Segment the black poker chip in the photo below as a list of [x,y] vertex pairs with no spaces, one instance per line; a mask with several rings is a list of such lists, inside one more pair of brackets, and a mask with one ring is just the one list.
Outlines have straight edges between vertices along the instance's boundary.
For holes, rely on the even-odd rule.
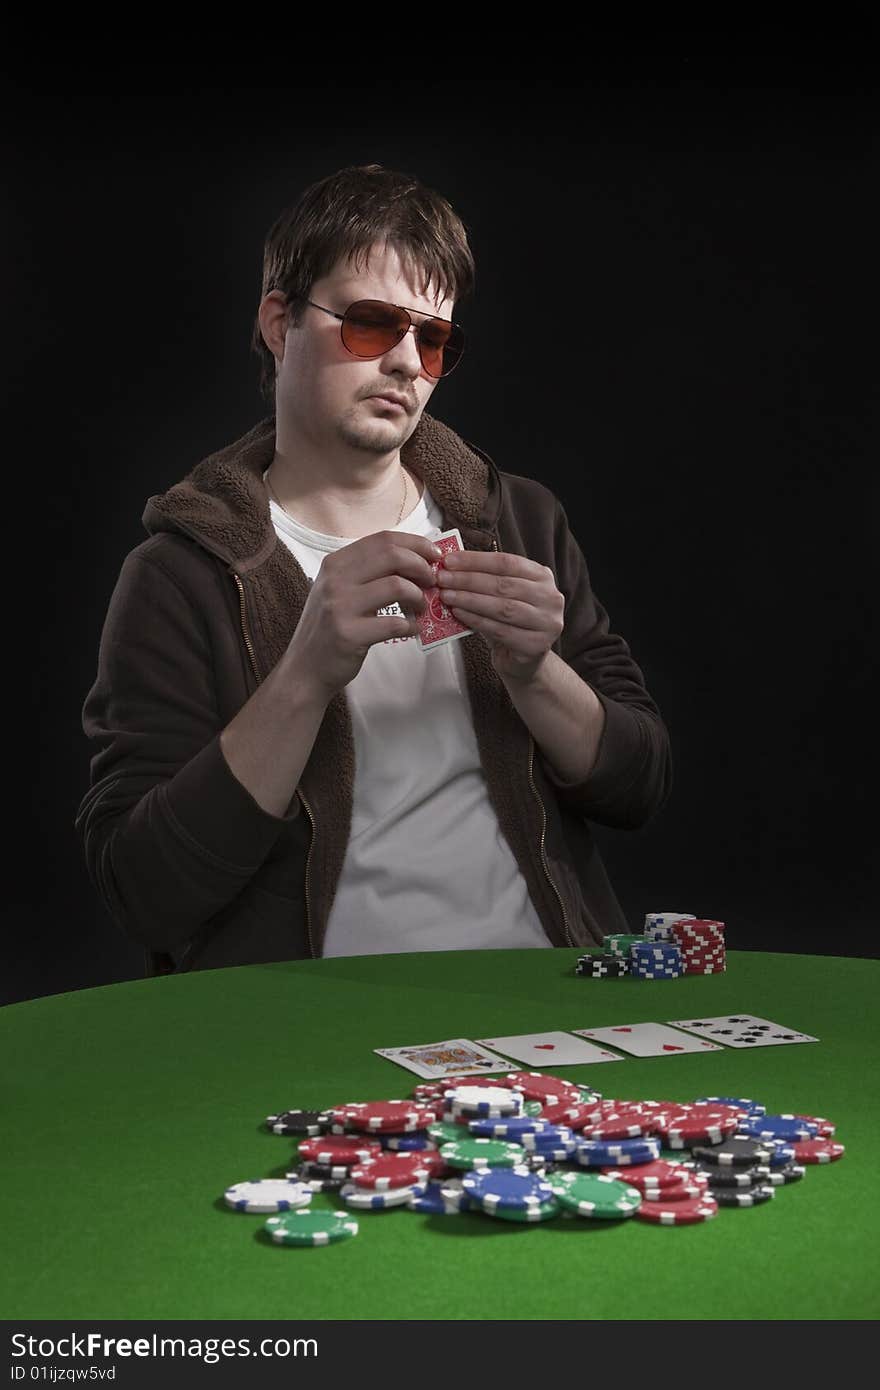
[[694,1159],[714,1165],[751,1167],[757,1165],[769,1165],[772,1148],[758,1140],[734,1134],[719,1144],[693,1146],[691,1150]]
[[768,1182],[771,1169],[763,1164],[750,1167],[736,1167],[732,1165],[714,1164],[703,1162],[695,1162],[684,1165],[694,1172],[708,1178],[710,1188],[720,1187],[741,1189],[745,1190]]
[[762,1181],[774,1186],[785,1185],[803,1178],[806,1172],[805,1166],[794,1163],[789,1163],[775,1168],[767,1169]]
[[332,1124],[332,1118],[328,1112],[308,1110],[291,1110],[267,1117],[266,1124],[275,1134],[316,1137],[326,1133]]
[[576,966],[576,974],[592,978],[620,978],[629,974],[630,970],[629,960],[609,952],[590,955],[579,959]]
[[303,1161],[300,1165],[300,1171],[303,1179],[308,1180],[314,1178],[318,1179],[343,1180],[347,1179],[351,1168],[359,1162],[353,1157],[351,1164],[327,1164],[314,1161]]
[[323,1192],[338,1192],[344,1184],[348,1181],[348,1177],[330,1178],[324,1178],[309,1176],[303,1173],[302,1164],[298,1170],[284,1175],[290,1180],[301,1182],[310,1188],[314,1193]]
[[761,1204],[775,1197],[775,1188],[768,1184],[760,1184],[748,1189],[739,1189],[719,1186],[712,1188],[712,1196],[718,1206],[731,1207],[748,1207]]

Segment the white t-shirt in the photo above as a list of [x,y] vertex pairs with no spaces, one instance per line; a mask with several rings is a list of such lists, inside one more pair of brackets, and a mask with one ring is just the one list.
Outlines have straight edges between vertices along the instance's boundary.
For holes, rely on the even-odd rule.
[[[373,644],[356,676],[345,688],[353,725],[355,768],[351,833],[326,932],[324,956],[468,949],[547,947],[551,946],[490,802],[472,723],[460,641],[423,654],[414,636]],[[321,534],[295,521],[270,498],[270,513],[277,535],[313,580],[326,554],[352,543],[350,539]],[[441,533],[443,518],[426,485],[422,499],[396,529],[434,538]]]

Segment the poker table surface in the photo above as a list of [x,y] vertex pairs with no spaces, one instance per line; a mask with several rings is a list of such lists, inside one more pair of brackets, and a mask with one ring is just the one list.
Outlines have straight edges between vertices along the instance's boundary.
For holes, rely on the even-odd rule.
[[[877,1156],[877,961],[830,956],[728,951],[727,972],[663,982],[576,977],[576,949],[419,953],[285,962],[139,980],[31,1000],[1,1009],[4,1178],[0,1299],[5,1319],[681,1320],[874,1319],[880,1310],[878,1205],[874,1193]],[[726,1014],[750,1013],[817,1036],[817,1042],[543,1069],[618,1098],[690,1101],[701,1096],[751,1097],[774,1113],[799,1112],[833,1119],[847,1152],[835,1163],[808,1166],[804,1180],[777,1188],[773,1200],[752,1208],[724,1209],[702,1224],[669,1228],[635,1220],[562,1219],[522,1225],[475,1213],[441,1218],[402,1208],[357,1212],[358,1236],[324,1248],[275,1246],[262,1230],[267,1217],[231,1211],[222,1198],[235,1181],[283,1175],[292,1168],[296,1141],[270,1132],[265,1117],[283,1110],[410,1096],[418,1076],[373,1053],[379,1047]],[[338,1196],[321,1193],[312,1205],[340,1209]]]

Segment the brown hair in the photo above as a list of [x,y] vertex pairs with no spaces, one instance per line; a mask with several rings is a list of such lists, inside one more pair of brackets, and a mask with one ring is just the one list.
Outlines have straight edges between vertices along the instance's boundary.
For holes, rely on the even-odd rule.
[[[393,171],[376,164],[346,167],[306,188],[294,205],[278,216],[265,241],[261,298],[274,289],[288,296],[309,296],[313,283],[331,272],[341,258],[352,259],[356,265],[374,243],[384,241],[394,248],[415,280],[416,266],[424,272],[424,295],[433,279],[445,297],[457,303],[474,291],[475,268],[464,225],[447,200],[409,174]],[[274,407],[275,389],[275,357],[264,342],[257,315],[250,345],[261,361],[259,391]],[[299,326],[307,306],[298,299],[291,302],[291,324]]]

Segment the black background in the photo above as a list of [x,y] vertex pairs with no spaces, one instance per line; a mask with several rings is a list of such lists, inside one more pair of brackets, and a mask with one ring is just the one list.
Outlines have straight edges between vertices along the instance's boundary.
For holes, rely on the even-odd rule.
[[125,554],[144,539],[143,505],[267,413],[248,339],[260,296],[263,237],[305,186],[345,165],[376,162],[412,173],[445,196],[465,222],[477,267],[475,295],[455,313],[470,335],[465,359],[431,399],[430,412],[488,451],[501,469],[538,478],[560,497],[614,631],[625,637],[671,732],[676,782],[669,805],[640,832],[595,829],[615,889],[634,928],[648,910],[686,911],[727,921],[729,946],[876,956],[876,817],[868,635],[876,589],[876,449],[869,446],[876,379],[877,103],[867,73],[851,60],[722,69],[714,59],[596,64],[557,81],[418,80],[409,85],[334,85],[307,63],[282,85],[211,78],[209,66],[163,82],[153,69],[5,83],[6,399],[7,847],[3,1002],[141,976],[142,954],[112,924],[90,884],[72,821],[88,783],[89,750],[80,724],[108,602]]

